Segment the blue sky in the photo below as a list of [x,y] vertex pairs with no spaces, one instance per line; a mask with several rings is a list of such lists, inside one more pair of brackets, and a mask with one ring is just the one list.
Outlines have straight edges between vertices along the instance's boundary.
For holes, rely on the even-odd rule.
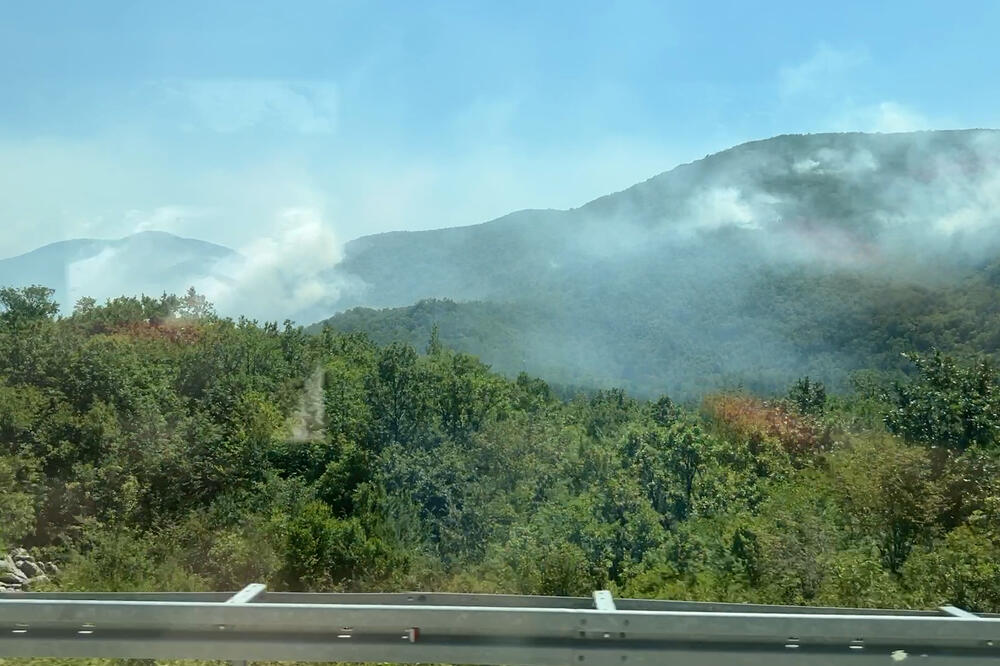
[[310,219],[341,241],[369,233],[476,223],[522,208],[569,208],[739,142],[783,133],[855,130],[875,131],[1000,126],[1000,3],[994,2],[472,2],[58,2],[1,0],[0,17],[0,256],[15,254],[54,240],[77,236],[117,237],[142,229],[160,229],[240,247],[278,234],[288,219]]

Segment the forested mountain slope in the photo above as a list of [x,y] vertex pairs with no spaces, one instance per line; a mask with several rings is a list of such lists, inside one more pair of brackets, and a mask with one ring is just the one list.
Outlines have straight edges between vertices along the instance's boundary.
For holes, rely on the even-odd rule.
[[[442,340],[481,357],[508,374],[526,370],[565,384],[626,387],[645,395],[693,396],[720,386],[746,385],[761,391],[775,391],[799,374],[810,373],[842,388],[852,368],[899,369],[899,351],[936,345],[958,352],[997,350],[997,259],[1000,236],[1000,132],[973,130],[880,135],[858,133],[784,136],[737,146],[570,211],[523,211],[477,226],[366,237],[350,243],[338,271],[360,278],[368,287],[349,293],[340,304],[402,308],[377,312],[351,309],[328,320],[337,329],[370,331],[379,341],[404,340],[418,345],[438,320]],[[414,301],[445,298],[459,304],[429,302],[413,307]]]
[[817,274],[803,268],[784,274],[763,270],[742,286],[750,297],[738,303],[723,300],[732,293],[703,294],[701,311],[694,307],[677,319],[649,310],[654,304],[618,299],[617,315],[596,323],[595,311],[604,305],[596,301],[544,304],[531,301],[495,302],[457,302],[432,298],[407,307],[384,309],[355,308],[327,320],[329,325],[344,332],[365,332],[384,345],[399,340],[421,347],[437,325],[440,338],[447,345],[477,355],[507,374],[534,371],[556,384],[586,388],[620,386],[646,396],[665,391],[684,399],[696,398],[711,389],[744,387],[766,394],[775,393],[799,373],[811,374],[844,391],[852,371],[870,368],[893,376],[909,367],[900,354],[908,349],[943,349],[963,357],[1000,352],[1000,269],[996,262],[950,284],[922,284],[847,272]]

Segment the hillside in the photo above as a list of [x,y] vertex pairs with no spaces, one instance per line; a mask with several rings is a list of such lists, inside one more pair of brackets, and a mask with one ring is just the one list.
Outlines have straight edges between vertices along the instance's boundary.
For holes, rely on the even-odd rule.
[[719,302],[708,304],[697,327],[691,319],[676,323],[625,303],[620,321],[606,321],[601,331],[575,325],[591,316],[595,302],[581,303],[579,308],[520,303],[464,302],[429,299],[410,307],[380,309],[355,308],[332,317],[327,323],[339,331],[366,333],[382,345],[401,340],[423,349],[437,324],[442,343],[478,356],[510,376],[522,371],[540,374],[555,384],[580,388],[619,386],[648,397],[663,391],[682,399],[696,399],[709,390],[743,388],[772,395],[801,375],[816,377],[839,390],[849,390],[853,371],[869,369],[895,376],[909,366],[900,354],[909,349],[942,349],[966,358],[982,353],[995,356],[1000,349],[1000,284],[985,275],[971,277],[950,286],[931,287],[839,274],[824,276],[763,274],[746,288],[758,301],[727,312]]
[[0,285],[16,287],[39,284],[55,289],[55,298],[64,312],[69,312],[80,297],[91,297],[100,301],[125,294],[136,295],[141,293],[157,296],[163,293],[181,293],[193,284],[212,278],[222,280],[227,279],[218,270],[221,261],[238,257],[234,251],[222,246],[198,240],[178,237],[168,233],[149,231],[114,240],[76,239],[53,243],[21,255],[0,260]]
[[780,604],[925,608],[951,603],[974,612],[1000,611],[1000,519],[996,501],[1000,488],[1000,377],[987,363],[962,364],[940,355],[912,355],[913,378],[838,396],[812,381],[797,381],[781,400],[764,400],[746,393],[713,395],[689,409],[664,396],[645,402],[616,389],[559,400],[546,382],[523,374],[506,380],[475,359],[434,343],[424,355],[405,345],[378,346],[362,337],[222,319],[179,299],[116,299],[57,319],[46,289],[0,290],[0,551],[12,555],[0,569],[0,589],[69,591],[230,590],[255,580],[275,591],[438,591],[585,596],[595,589],[618,589],[620,596]]
[[983,272],[1000,253],[1000,133],[986,129],[878,135],[856,133],[785,136],[744,144],[679,167],[622,191],[567,211],[521,211],[481,225],[423,232],[400,232],[361,238],[349,244],[338,270],[367,284],[339,302],[342,307],[403,308],[374,312],[349,310],[327,321],[343,330],[367,330],[381,341],[402,340],[423,345],[432,323],[425,313],[442,305],[409,306],[424,299],[458,300],[441,312],[441,340],[479,355],[507,374],[525,370],[568,384],[624,386],[639,393],[691,396],[722,386],[744,385],[770,393],[806,372],[843,388],[852,369],[867,367],[896,370],[901,348],[940,345],[955,351],[997,351],[996,343],[984,332],[996,329],[995,286]]

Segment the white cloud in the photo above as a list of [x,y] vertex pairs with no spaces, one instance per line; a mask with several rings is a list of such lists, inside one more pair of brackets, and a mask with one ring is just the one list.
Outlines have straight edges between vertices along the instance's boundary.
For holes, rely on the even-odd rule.
[[[884,99],[879,101],[855,99],[856,90],[855,79],[862,74],[858,69],[870,62],[867,52],[860,48],[836,48],[820,43],[810,57],[799,63],[780,68],[778,72],[778,88],[783,102],[801,116],[811,116],[820,121],[810,130],[829,131],[902,132],[931,129],[934,124],[925,115],[897,101]],[[814,168],[804,161],[795,167],[798,171]]]
[[104,237],[125,235],[130,230],[123,222],[123,210],[147,207],[154,189],[161,188],[173,179],[146,160],[135,161],[131,156],[146,153],[147,144],[131,142],[126,151],[121,144],[110,146],[91,140],[46,138],[0,140],[0,199],[3,203],[0,240],[0,256],[8,256],[31,250],[45,243],[76,237]]
[[903,132],[929,129],[931,125],[926,117],[897,103],[889,101],[878,104],[875,119],[875,131],[888,132]]
[[338,89],[334,83],[309,81],[204,79],[166,82],[160,85],[160,93],[168,104],[179,107],[182,128],[191,129],[206,129],[223,133],[232,133],[251,129],[262,124],[272,124],[303,134],[332,133],[336,127],[338,104]]
[[211,211],[206,208],[176,205],[165,205],[146,210],[134,209],[126,211],[124,215],[125,224],[132,230],[128,233],[136,233],[146,231],[161,231],[184,234],[188,231],[191,222],[203,219],[209,215]]
[[341,168],[327,172],[323,182],[329,184],[326,210],[330,211],[347,237],[393,230],[409,230],[478,224],[524,208],[574,208],[614,191],[629,187],[673,166],[678,160],[660,145],[614,136],[582,146],[549,151],[536,147],[534,152],[496,140],[445,153],[404,155],[388,152],[369,152]]
[[834,124],[837,129],[844,131],[857,131],[890,133],[897,132],[906,132],[930,129],[934,126],[927,117],[916,111],[902,104],[892,101],[883,101],[878,103],[859,107],[854,107],[841,111],[839,116],[834,119]]
[[866,62],[868,58],[865,51],[858,49],[837,49],[825,44],[820,44],[811,56],[798,64],[782,67],[779,71],[779,88],[782,95],[787,97],[803,95],[823,95],[831,93],[831,85],[856,67]]

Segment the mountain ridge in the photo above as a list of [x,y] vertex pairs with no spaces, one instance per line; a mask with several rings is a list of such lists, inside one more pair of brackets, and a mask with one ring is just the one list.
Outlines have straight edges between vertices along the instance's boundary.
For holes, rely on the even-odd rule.
[[27,252],[0,260],[0,285],[17,287],[32,284],[42,284],[55,290],[55,297],[64,312],[68,312],[79,297],[87,296],[101,300],[125,294],[134,295],[141,293],[158,295],[164,292],[182,292],[195,282],[208,276],[225,279],[216,269],[221,260],[240,258],[239,253],[217,244],[158,231],[144,231],[115,239],[69,239],[48,244]]
[[[962,301],[955,289],[1000,255],[1000,132],[993,130],[950,130],[891,134],[791,134],[749,142],[681,165],[627,188],[567,210],[526,210],[467,227],[365,237],[349,244],[337,271],[354,276],[367,287],[341,300],[341,313],[325,321],[338,328],[371,332],[381,343],[398,339],[422,345],[430,331],[413,304],[445,299],[457,302],[447,316],[448,326],[480,332],[470,338],[441,327],[444,342],[477,354],[506,373],[524,370],[568,383],[618,384],[643,395],[664,391],[692,395],[722,385],[754,384],[755,390],[776,390],[799,374],[811,373],[842,388],[852,369],[865,366],[866,355],[876,355],[885,370],[901,367],[892,357],[898,344],[877,342],[877,335],[895,336],[865,320],[906,330],[905,317],[918,317],[928,327],[933,318],[910,301],[916,292],[937,303],[944,292]],[[971,350],[971,334],[965,331],[939,341]],[[849,335],[838,335],[835,314],[851,322]],[[906,339],[917,342],[926,331],[910,330]],[[523,332],[520,342],[511,343],[510,329]],[[489,331],[502,328],[507,333],[491,341]],[[823,299],[808,294],[806,286],[822,291]],[[882,322],[895,312],[896,322]]]
[[133,241],[149,239],[153,238],[171,242],[179,241],[197,246],[211,248],[223,254],[235,253],[235,251],[225,246],[200,239],[181,236],[168,232],[157,230],[144,230],[118,238],[107,239],[86,237],[66,239],[52,242],[22,253],[0,258],[0,262],[18,259],[39,253],[70,247],[82,247],[88,245],[99,244],[105,246],[117,246]]
[[[443,341],[512,373],[524,370],[569,385],[618,385],[640,394],[695,395],[718,386],[747,385],[766,393],[807,372],[842,388],[853,369],[869,366],[898,371],[897,350],[939,345],[960,351],[994,353],[998,344],[980,331],[995,324],[990,299],[1000,300],[996,282],[986,279],[1000,255],[1000,130],[946,130],[891,134],[789,134],[744,143],[677,166],[634,185],[569,209],[525,209],[477,224],[416,231],[396,231],[360,237],[345,244],[342,260],[321,275],[334,298],[301,310],[296,318],[371,333],[380,343],[401,340],[422,346],[439,314]],[[294,289],[277,264],[229,289],[219,259],[241,255],[221,246],[156,231],[113,240],[83,239],[58,242],[0,262],[0,281],[54,285],[65,312],[79,294],[102,298],[123,293],[181,291],[205,277],[245,311],[270,283]],[[44,271],[11,270],[20,262],[43,264]],[[184,252],[163,251],[174,244]]]

